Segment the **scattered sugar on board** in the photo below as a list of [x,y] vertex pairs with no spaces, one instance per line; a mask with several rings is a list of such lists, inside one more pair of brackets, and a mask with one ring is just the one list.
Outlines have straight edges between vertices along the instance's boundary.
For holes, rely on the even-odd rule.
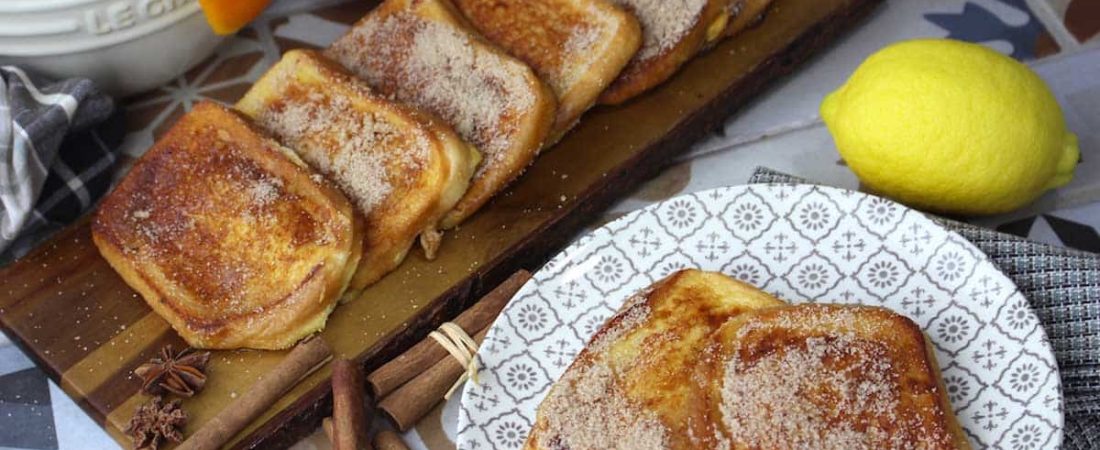
[[491,52],[466,32],[448,24],[428,21],[406,12],[398,12],[384,17],[372,16],[354,28],[350,34],[330,47],[329,54],[383,92],[399,100],[431,111],[447,120],[461,136],[476,146],[483,154],[483,161],[477,171],[478,175],[504,160],[508,151],[513,148],[524,112],[534,107],[535,97],[527,80],[525,66]]
[[694,26],[707,4],[707,0],[613,0],[613,2],[635,13],[641,23],[643,32],[643,43],[634,60],[638,61],[657,56],[676,45]]

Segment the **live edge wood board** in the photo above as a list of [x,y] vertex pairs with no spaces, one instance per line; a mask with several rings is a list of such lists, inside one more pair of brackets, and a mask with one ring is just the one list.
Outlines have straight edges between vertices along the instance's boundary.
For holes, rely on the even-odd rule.
[[[521,179],[455,232],[448,233],[437,260],[425,261],[416,251],[400,268],[366,291],[361,298],[337,308],[323,334],[338,356],[357,358],[369,370],[398,354],[519,268],[535,269],[565,244],[598,212],[657,172],[664,162],[716,127],[748,100],[865,17],[881,0],[778,0],[761,24],[694,60],[669,82],[641,98],[621,106],[596,108],[585,115],[579,126],[555,147],[545,152]],[[125,447],[130,443],[122,432],[136,407],[146,399],[129,373],[167,343],[183,347],[181,339],[122,282],[95,250],[86,218],[26,257],[0,271],[0,327]],[[306,378],[230,444],[236,448],[283,448],[314,430],[331,410],[328,367]],[[191,417],[188,435],[202,425],[281,359],[284,352],[235,351],[214,353],[209,369],[209,381],[201,395],[183,402]]]

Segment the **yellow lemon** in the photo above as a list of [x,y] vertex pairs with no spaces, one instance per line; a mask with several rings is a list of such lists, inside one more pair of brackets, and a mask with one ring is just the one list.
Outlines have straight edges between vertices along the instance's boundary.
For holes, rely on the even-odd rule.
[[897,43],[880,50],[862,63],[844,85],[825,98],[820,112],[844,160],[867,188],[913,206],[937,212],[966,215],[992,214],[1010,211],[1029,203],[1044,192],[1068,183],[1080,158],[1076,135],[1067,131],[1062,112],[1045,83],[1024,64],[979,45],[944,39],[926,39]]

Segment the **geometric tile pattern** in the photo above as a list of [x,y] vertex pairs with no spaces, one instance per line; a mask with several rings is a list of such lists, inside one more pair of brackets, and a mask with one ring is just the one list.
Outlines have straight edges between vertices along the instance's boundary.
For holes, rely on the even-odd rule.
[[48,380],[42,371],[34,367],[0,376],[0,415],[12,419],[4,424],[9,430],[18,432],[0,433],[0,447],[47,449],[58,448],[49,393]]
[[1026,0],[997,0],[1002,4],[1024,14],[1025,20],[1020,23],[1012,23],[1003,19],[985,6],[976,2],[967,2],[962,5],[962,10],[956,13],[927,13],[924,18],[947,31],[947,37],[972,42],[985,42],[999,40],[1012,44],[1011,57],[1021,60],[1030,60],[1047,53],[1057,50],[1056,46],[1047,42],[1050,38],[1042,39],[1046,30],[1026,3]]
[[466,387],[458,427],[458,449],[520,449],[541,399],[598,327],[631,294],[683,266],[722,271],[793,302],[857,303],[888,307],[915,320],[929,336],[941,366],[950,398],[974,448],[1050,448],[1061,443],[1062,419],[1060,381],[1054,357],[1037,317],[1013,283],[967,240],[939,226],[920,213],[867,194],[820,186],[771,184],[721,188],[677,197],[631,213],[593,232],[554,259],[521,290],[489,332],[480,356],[483,364],[481,383]]
[[1095,229],[1087,225],[1078,223],[1050,214],[1045,214],[1040,217],[1052,228],[1052,230],[1056,233],[1058,240],[1067,247],[1094,252],[1100,252],[1100,233]]

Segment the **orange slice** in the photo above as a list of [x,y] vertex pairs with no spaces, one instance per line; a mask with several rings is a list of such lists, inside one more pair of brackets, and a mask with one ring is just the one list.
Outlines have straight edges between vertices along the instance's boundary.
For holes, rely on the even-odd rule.
[[225,35],[234,33],[254,19],[264,10],[271,0],[199,0],[200,6],[204,13],[208,22],[216,34]]

